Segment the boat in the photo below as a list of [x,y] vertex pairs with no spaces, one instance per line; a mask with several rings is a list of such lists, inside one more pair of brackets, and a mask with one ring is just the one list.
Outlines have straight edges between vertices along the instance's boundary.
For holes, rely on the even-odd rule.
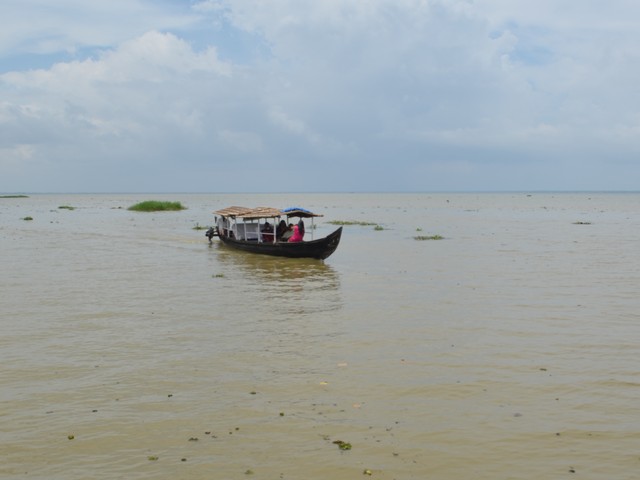
[[[215,218],[215,227],[211,227],[205,234],[211,243],[213,237],[217,236],[223,244],[233,248],[249,252],[260,254],[293,258],[311,258],[325,260],[337,249],[341,238],[342,226],[323,238],[313,239],[313,223],[315,218],[324,216],[299,207],[291,207],[283,210],[271,207],[261,207],[251,208],[236,206],[231,206],[214,212]],[[293,218],[299,219],[295,228],[301,232],[303,240],[293,242],[287,241],[287,234]],[[307,232],[304,226],[304,219],[311,219],[311,228]],[[307,240],[303,239],[307,235],[312,238]]]

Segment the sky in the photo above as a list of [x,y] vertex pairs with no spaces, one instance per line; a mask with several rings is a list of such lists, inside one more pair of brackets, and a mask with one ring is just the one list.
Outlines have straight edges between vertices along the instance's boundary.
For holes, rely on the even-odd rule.
[[89,192],[367,192],[640,190],[640,2],[633,0],[293,0],[1,0],[0,15],[0,193]]

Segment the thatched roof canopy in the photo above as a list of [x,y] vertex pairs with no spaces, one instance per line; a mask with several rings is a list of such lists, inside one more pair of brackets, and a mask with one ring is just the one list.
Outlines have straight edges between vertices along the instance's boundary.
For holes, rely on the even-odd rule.
[[232,206],[214,212],[212,213],[225,217],[234,217],[239,216],[251,210],[250,208],[237,206]]
[[283,216],[280,210],[275,208],[269,207],[257,207],[238,215],[238,217],[246,219],[276,218]]
[[281,210],[271,207],[261,207],[251,208],[236,206],[232,206],[214,212],[214,214],[225,217],[240,218],[251,220],[266,218],[277,218],[282,216],[306,218],[317,217],[322,217],[323,215],[313,213],[308,210],[298,207],[293,207]]

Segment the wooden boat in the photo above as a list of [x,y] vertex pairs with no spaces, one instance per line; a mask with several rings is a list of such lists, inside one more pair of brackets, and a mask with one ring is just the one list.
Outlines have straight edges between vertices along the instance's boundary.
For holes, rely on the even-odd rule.
[[[293,258],[304,258],[327,259],[336,249],[340,241],[342,231],[341,227],[321,239],[313,239],[313,222],[314,218],[323,216],[298,207],[294,207],[281,210],[269,207],[250,208],[233,206],[214,212],[216,225],[208,230],[205,235],[211,240],[213,236],[218,236],[222,243],[231,247],[241,250],[260,254]],[[289,242],[282,235],[283,231],[278,229],[276,225],[282,226],[283,222],[285,227],[289,225],[292,218],[298,218],[299,229],[304,226],[303,219],[311,219],[312,224],[309,232],[303,232],[312,239],[295,242]],[[269,224],[269,220],[273,220],[273,224]]]

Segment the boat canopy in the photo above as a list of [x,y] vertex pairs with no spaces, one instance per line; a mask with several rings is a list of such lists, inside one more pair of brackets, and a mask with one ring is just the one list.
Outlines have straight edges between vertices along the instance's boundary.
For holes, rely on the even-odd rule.
[[236,217],[241,215],[251,210],[252,209],[244,207],[236,206],[232,206],[214,212],[214,213],[223,217]]
[[259,207],[251,208],[236,206],[232,206],[214,212],[214,214],[224,217],[236,218],[240,218],[248,220],[252,220],[266,218],[278,218],[284,215],[288,217],[296,217],[305,218],[322,217],[323,215],[314,213],[308,210],[298,207],[292,207],[281,210],[271,207]]
[[292,217],[293,216],[303,218],[322,217],[323,215],[314,213],[306,209],[298,207],[288,207],[290,208],[283,209],[282,212],[284,214],[288,217]]
[[243,219],[252,220],[266,218],[277,218],[283,215],[280,210],[275,208],[269,207],[256,207],[240,214],[236,216]]

